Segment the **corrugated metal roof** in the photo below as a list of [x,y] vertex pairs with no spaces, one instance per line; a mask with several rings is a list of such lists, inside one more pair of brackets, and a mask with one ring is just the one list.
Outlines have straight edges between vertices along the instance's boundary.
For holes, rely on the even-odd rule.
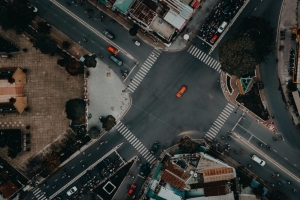
[[184,4],[178,0],[164,0],[165,3],[173,10],[185,19],[189,19],[192,14],[194,11],[191,7],[185,4]]
[[178,14],[174,11],[173,10],[169,10],[167,14],[165,15],[164,20],[171,24],[174,27],[178,29],[182,29],[181,28],[184,24],[185,23],[185,19]]

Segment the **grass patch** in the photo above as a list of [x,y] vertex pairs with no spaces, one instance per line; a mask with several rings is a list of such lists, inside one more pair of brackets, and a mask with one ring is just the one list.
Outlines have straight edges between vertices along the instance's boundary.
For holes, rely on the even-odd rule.
[[259,90],[257,86],[257,84],[253,84],[253,86],[249,92],[244,95],[238,95],[237,99],[236,99],[239,103],[243,103],[245,107],[264,120],[267,120],[269,116],[268,112],[264,107],[260,97]]

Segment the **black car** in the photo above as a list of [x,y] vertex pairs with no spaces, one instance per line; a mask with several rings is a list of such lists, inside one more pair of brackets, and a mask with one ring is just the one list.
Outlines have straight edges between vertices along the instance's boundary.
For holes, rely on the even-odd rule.
[[156,152],[160,145],[160,143],[156,141],[153,145],[150,151],[151,154],[154,154]]
[[149,175],[151,171],[150,164],[148,163],[146,163],[142,165],[141,168],[140,172],[139,173],[140,176],[145,177]]

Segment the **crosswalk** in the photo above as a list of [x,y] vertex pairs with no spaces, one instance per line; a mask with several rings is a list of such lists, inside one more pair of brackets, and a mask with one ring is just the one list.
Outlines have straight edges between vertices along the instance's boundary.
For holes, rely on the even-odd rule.
[[215,137],[218,133],[227,119],[235,108],[234,106],[229,103],[227,103],[227,104],[221,113],[210,128],[206,135],[209,139],[214,139]]
[[44,196],[44,192],[41,191],[40,188],[36,188],[33,192],[33,193],[36,198],[36,199],[41,200],[45,200],[48,198]]
[[221,69],[220,70],[221,66],[220,62],[219,62],[211,57],[207,54],[200,50],[200,49],[193,45],[191,45],[188,50],[188,52],[194,56],[198,59],[214,69],[220,73],[221,73],[222,70]]
[[143,64],[137,73],[131,81],[128,87],[129,91],[130,91],[133,93],[137,88],[141,82],[153,65],[157,59],[160,55],[162,51],[163,50],[158,49],[154,49],[150,54],[147,59]]
[[151,165],[156,159],[143,144],[139,141],[125,125],[121,122],[119,122],[116,127],[116,128],[131,144]]

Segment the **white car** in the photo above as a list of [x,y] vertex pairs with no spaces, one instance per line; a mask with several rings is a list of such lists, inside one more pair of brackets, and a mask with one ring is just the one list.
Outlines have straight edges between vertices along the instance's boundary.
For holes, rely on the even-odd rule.
[[67,195],[70,196],[77,191],[77,187],[75,186],[73,186],[68,192],[67,190]]
[[33,12],[38,12],[38,9],[36,7],[29,3],[27,3],[28,8],[31,9],[32,9]]
[[221,25],[219,27],[217,31],[218,33],[222,33],[228,24],[226,21],[223,21]]
[[136,40],[135,43],[137,46],[140,46],[141,43],[140,42]]

